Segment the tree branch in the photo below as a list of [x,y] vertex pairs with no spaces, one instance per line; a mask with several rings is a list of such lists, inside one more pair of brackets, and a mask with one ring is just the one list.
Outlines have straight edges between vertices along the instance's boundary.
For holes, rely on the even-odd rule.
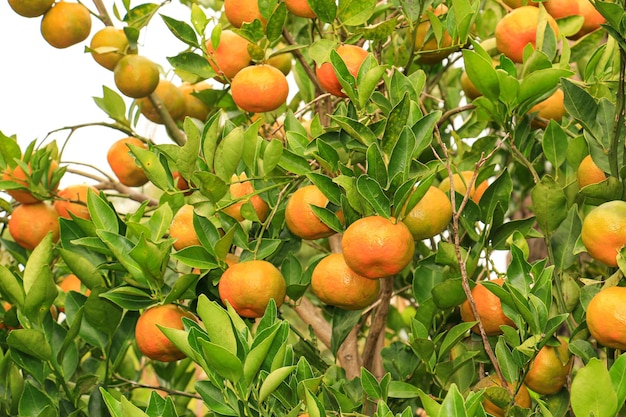
[[390,302],[393,292],[393,277],[387,277],[382,279],[381,287],[380,304],[376,310],[363,351],[363,366],[371,372],[378,378],[382,378],[383,375],[379,375],[374,372],[383,368],[379,364],[382,360],[379,353],[380,339],[385,337],[385,332]]

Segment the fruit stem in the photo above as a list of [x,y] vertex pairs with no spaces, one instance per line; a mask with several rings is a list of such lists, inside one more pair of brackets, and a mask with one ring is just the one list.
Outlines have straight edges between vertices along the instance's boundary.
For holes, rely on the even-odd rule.
[[107,10],[102,1],[103,0],[93,0],[93,2],[99,14],[99,19],[107,26],[114,26],[113,22]]
[[182,146],[186,143],[187,139],[183,133],[178,127],[176,123],[171,116],[156,93],[153,92],[148,96],[150,101],[155,108],[162,119],[169,135],[172,139],[177,145]]

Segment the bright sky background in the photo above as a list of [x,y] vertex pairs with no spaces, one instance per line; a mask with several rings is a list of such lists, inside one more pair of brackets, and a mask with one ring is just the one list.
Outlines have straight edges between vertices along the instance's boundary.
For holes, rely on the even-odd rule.
[[[62,127],[86,123],[111,120],[95,104],[92,97],[101,97],[103,84],[115,90],[112,72],[98,65],[84,49],[89,44],[91,36],[105,26],[97,19],[93,17],[90,37],[84,42],[65,49],[55,49],[44,40],[40,32],[40,18],[26,18],[14,13],[6,0],[1,0],[0,5],[0,55],[3,63],[0,80],[0,129],[7,137],[16,134],[22,149],[34,139],[43,140],[49,132]],[[80,130],[72,136],[63,155],[62,161],[78,161],[90,163],[110,173],[106,157],[107,148],[115,141],[125,136],[120,132],[100,127],[88,127]],[[166,58],[184,50],[185,45],[171,35],[160,17],[156,15],[146,28],[142,29],[140,52],[165,68],[170,68]],[[137,128],[138,132],[159,142],[169,141],[162,128],[141,118]],[[190,10],[176,1],[162,7],[161,13],[179,20],[188,20]],[[71,183],[84,182],[82,177],[65,176],[61,183],[62,187]],[[68,130],[52,135],[60,148],[67,137]],[[87,6],[96,11],[92,3],[85,2]],[[111,7],[113,2],[106,0],[106,4]]]

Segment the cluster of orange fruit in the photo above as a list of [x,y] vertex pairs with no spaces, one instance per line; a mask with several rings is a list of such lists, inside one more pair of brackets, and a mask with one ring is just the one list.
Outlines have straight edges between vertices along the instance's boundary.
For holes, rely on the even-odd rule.
[[44,197],[31,193],[28,188],[31,180],[33,180],[33,171],[30,164],[19,164],[14,167],[7,167],[2,174],[2,180],[17,183],[21,188],[5,190],[19,204],[12,210],[8,224],[9,233],[16,243],[28,250],[33,250],[48,233],[52,233],[53,240],[57,241],[59,234],[59,225],[58,218],[61,217],[69,219],[73,216],[85,219],[89,219],[89,212],[86,205],[88,190],[98,191],[93,187],[86,184],[77,184],[68,186],[58,191],[58,184],[52,184],[52,177],[59,165],[54,159],[48,162],[48,175],[38,179],[49,189],[54,202],[50,204]]

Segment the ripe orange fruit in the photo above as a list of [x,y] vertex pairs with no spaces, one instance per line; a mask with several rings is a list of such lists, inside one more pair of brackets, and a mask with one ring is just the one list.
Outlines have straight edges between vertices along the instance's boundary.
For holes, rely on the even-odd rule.
[[441,233],[446,229],[452,218],[452,206],[449,198],[445,193],[435,186],[431,186],[419,202],[407,213],[403,210],[403,221],[406,225],[416,241],[430,238]]
[[584,218],[581,233],[582,242],[586,249],[588,254],[594,259],[613,267],[617,266],[617,262],[616,257],[618,252],[626,243],[626,202],[617,200],[604,203],[592,209]]
[[184,111],[179,119],[183,120],[187,117],[191,117],[204,122],[212,109],[200,99],[192,94],[194,93],[213,88],[208,82],[201,82],[194,84],[184,82],[178,87],[183,96],[184,102]]
[[148,358],[164,362],[173,362],[185,358],[186,355],[168,339],[159,327],[183,330],[184,326],[182,319],[185,317],[197,321],[196,317],[191,313],[176,305],[172,304],[160,305],[149,308],[141,314],[136,324],[135,331],[135,340],[140,351]]
[[[493,336],[502,334],[501,326],[504,325],[515,327],[513,321],[504,314],[500,299],[490,291],[479,281],[471,292],[477,308],[478,314],[484,328],[485,332],[488,336]],[[461,317],[464,322],[471,322],[475,321],[469,301],[466,299],[460,306]],[[495,279],[490,282],[503,286],[504,279]],[[480,334],[478,324],[471,328],[474,333]]]
[[286,283],[280,271],[270,262],[263,260],[251,260],[253,261],[240,262],[230,265],[222,275],[218,285],[219,296],[224,304],[229,303],[239,315],[249,318],[255,318],[262,317],[269,302],[273,298],[279,308],[282,304],[286,294]]
[[217,48],[214,48],[210,39],[206,42],[207,54],[207,58],[214,71],[218,74],[217,81],[224,81],[223,77],[232,80],[237,73],[244,68],[250,65],[251,59],[248,50],[249,41],[230,30],[224,30],[221,33]]
[[535,128],[544,128],[548,125],[544,120],[555,120],[557,123],[561,121],[566,112],[564,104],[564,91],[558,88],[551,96],[533,106],[527,113],[534,116],[534,118],[531,122],[531,126]]
[[554,19],[558,19],[567,17],[571,16],[575,16],[579,14],[579,4],[577,0],[574,1],[570,0],[547,0],[543,2],[543,4],[546,10]]
[[233,100],[239,107],[248,112],[257,113],[269,112],[277,109],[286,102],[289,92],[289,85],[285,76],[281,71],[270,65],[262,64],[247,67],[238,72],[232,80],[231,85],[231,91]]
[[83,290],[81,280],[74,274],[70,273],[70,274],[65,275],[59,284],[59,286],[63,292],[68,293],[66,292],[73,291],[81,293],[87,296],[90,294],[90,290],[88,289]]
[[596,341],[604,346],[621,350],[626,350],[626,288],[622,287],[610,287],[602,290],[594,296],[587,306],[586,313],[586,317],[587,325],[591,334],[596,340]]
[[[534,48],[536,45],[536,34],[538,30],[544,30],[539,27],[539,8],[532,6],[523,6],[515,9],[501,19],[497,24],[495,30],[496,48],[514,62],[519,63],[523,62],[523,52],[526,45],[530,43]],[[558,27],[556,22],[553,17],[548,14],[546,17],[547,22],[558,37]]]
[[[336,75],[333,67],[330,62],[326,62],[316,66],[316,76],[321,86],[329,93],[337,97],[348,97],[342,90],[342,87]],[[356,78],[361,65],[366,58],[368,54],[366,50],[358,46],[352,45],[340,45],[335,49],[344,62],[350,74],[351,74]]]
[[[164,107],[169,113],[174,120],[178,119],[184,114],[185,108],[185,98],[179,88],[170,81],[162,79],[159,82],[154,92],[161,101]],[[137,103],[140,107],[141,114],[151,121],[157,124],[164,124],[164,122],[157,110],[148,97],[144,97],[137,100]]]
[[59,234],[59,224],[58,220],[59,216],[55,209],[50,205],[44,202],[29,204],[21,204],[16,207],[11,214],[8,224],[9,232],[14,241],[25,249],[32,250],[40,243],[49,232],[52,232],[53,241],[58,240]]
[[87,205],[87,201],[88,191],[91,190],[97,195],[98,191],[95,187],[84,184],[78,184],[74,185],[71,185],[58,192],[59,199],[55,200],[53,206],[59,215],[61,217],[71,219],[71,214],[77,217],[85,219],[90,219],[90,214]]
[[193,224],[193,213],[194,207],[190,204],[184,204],[179,210],[173,218],[170,227],[169,233],[170,237],[176,239],[176,240],[173,246],[176,250],[180,250],[189,246],[197,246],[201,245],[197,234],[195,231]]
[[119,60],[114,69],[114,80],[117,87],[121,93],[131,98],[140,98],[148,96],[155,90],[159,83],[159,70],[157,65],[146,57],[139,55],[131,54],[125,56]]
[[549,395],[554,394],[562,389],[566,382],[573,363],[573,357],[569,354],[568,347],[568,342],[559,336],[560,345],[556,347],[545,345],[537,354],[524,378],[524,383],[527,387],[536,392],[543,395]]
[[596,165],[591,156],[592,155],[587,155],[581,162],[577,170],[577,180],[579,188],[589,185],[598,183],[603,181],[607,178],[605,173]]
[[142,141],[136,138],[128,137],[116,141],[109,149],[107,155],[107,160],[113,172],[120,182],[125,185],[131,187],[141,186],[149,181],[143,170],[135,161],[134,157],[130,153],[129,145],[131,145],[148,149],[148,146]]
[[[452,52],[445,49],[452,46],[453,40],[450,34],[447,30],[443,33],[442,38],[439,42],[432,32],[428,37],[431,24],[427,13],[421,17],[421,22],[418,26],[416,31],[415,46],[415,50],[417,54],[417,63],[434,64],[440,62]],[[435,8],[431,10],[435,16],[439,16],[448,12],[448,6],[441,4]]]
[[[494,375],[489,375],[478,381],[474,387],[475,392],[481,389],[487,389],[491,387],[502,387],[502,383],[498,377]],[[523,408],[530,408],[532,404],[532,400],[528,391],[523,384],[515,396],[514,403]],[[482,404],[486,412],[496,417],[505,417],[505,411],[487,398],[484,397]],[[508,383],[511,391],[514,392],[515,388],[514,384]]]
[[[465,195],[467,191],[467,186],[470,182],[473,176],[473,171],[466,170],[453,175],[455,192],[460,194]],[[484,181],[477,186],[473,184],[470,190],[470,197],[477,205],[488,186],[488,181]],[[449,177],[443,178],[438,187],[442,191],[449,192],[451,188]]]
[[313,271],[311,281],[311,289],[315,294],[323,303],[346,310],[360,310],[370,305],[378,299],[380,288],[380,281],[369,279],[359,275],[349,268],[344,259],[342,254],[334,253],[327,256],[316,265]]
[[38,17],[42,15],[51,8],[55,0],[8,0],[10,7],[18,14],[24,17],[30,17],[28,18]]
[[[14,181],[26,188],[30,188],[30,179],[33,173],[30,163],[28,165],[28,173],[24,172],[23,168],[19,165],[17,165],[13,168],[7,167],[2,174],[2,181]],[[17,201],[23,204],[30,204],[39,202],[41,200],[26,189],[13,189],[4,191]],[[48,187],[51,186],[52,177],[55,171],[58,167],[58,162],[54,160],[51,160],[49,166],[49,172],[47,180],[47,183],[43,183]],[[54,184],[51,191],[56,191],[58,184]]]
[[538,5],[537,3],[532,0],[503,0],[503,2],[507,5],[512,8],[516,8],[524,6],[533,6],[537,7]]
[[240,28],[245,23],[250,23],[257,19],[264,25],[266,24],[266,20],[261,13],[258,6],[258,0],[224,0],[224,12],[228,21],[236,28]]
[[577,39],[600,28],[602,23],[607,23],[605,19],[597,10],[589,0],[578,0],[579,13],[584,19],[583,26],[576,35],[571,38]]
[[295,235],[306,240],[314,240],[330,236],[336,233],[319,219],[312,210],[311,205],[319,207],[326,207],[329,201],[327,197],[314,185],[307,185],[295,191],[288,200],[285,210],[285,218],[288,229]]
[[83,41],[89,36],[91,29],[91,16],[89,11],[83,4],[68,2],[61,0],[54,4],[44,15],[41,22],[41,33],[45,40],[51,45],[56,48],[66,48]]
[[[241,207],[249,201],[254,208],[258,218],[262,221],[265,221],[269,212],[269,206],[257,193],[249,198],[241,200],[221,210],[238,221],[245,220],[241,212]],[[243,172],[240,176],[233,175],[231,179],[231,183],[229,187],[230,194],[233,199],[239,199],[249,195],[255,191],[251,182],[247,180],[247,175]]]
[[124,55],[128,46],[128,40],[123,30],[111,26],[107,26],[94,34],[90,43],[91,54],[94,60],[100,65],[112,71]]
[[317,17],[313,10],[311,8],[307,0],[284,0],[285,4],[288,10],[293,14],[299,17],[309,18],[313,19]]
[[360,219],[349,225],[343,235],[341,244],[344,257],[347,264],[354,272],[367,278],[374,279],[388,277],[399,273],[410,263],[413,258],[415,246],[412,234],[404,223],[392,218],[388,219],[381,216],[369,216]]

